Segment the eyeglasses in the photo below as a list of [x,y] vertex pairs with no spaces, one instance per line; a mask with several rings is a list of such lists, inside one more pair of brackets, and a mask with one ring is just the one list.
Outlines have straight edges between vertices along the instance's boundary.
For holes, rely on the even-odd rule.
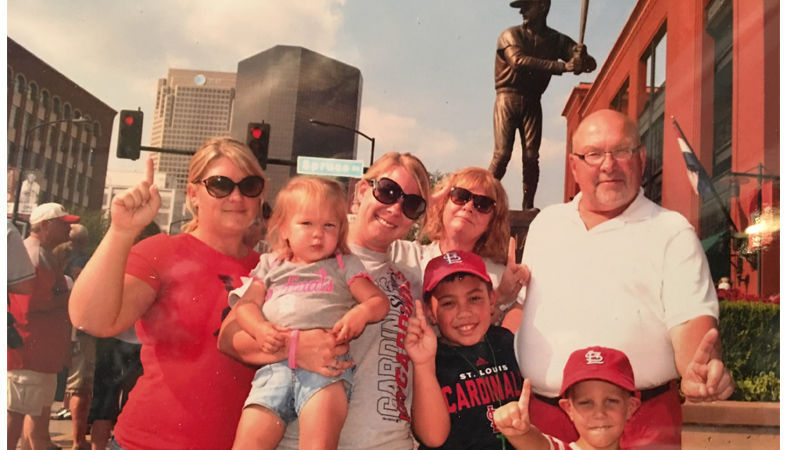
[[238,186],[240,193],[244,196],[253,198],[259,196],[263,190],[265,182],[262,177],[255,175],[247,176],[237,183],[227,177],[217,175],[195,182],[204,184],[208,193],[215,198],[224,198],[228,196],[233,192],[234,188]]
[[636,147],[629,149],[617,149],[610,151],[605,151],[601,152],[597,151],[588,152],[584,154],[572,153],[575,156],[592,166],[599,166],[605,158],[605,154],[610,154],[615,161],[625,161],[630,160],[633,155],[638,152],[642,145],[637,145]]
[[482,195],[477,195],[466,189],[458,187],[452,187],[449,194],[449,198],[455,205],[463,206],[471,200],[476,211],[483,214],[488,214],[493,212],[496,201],[490,197]]
[[426,202],[420,195],[404,193],[401,187],[394,181],[388,178],[382,178],[378,180],[367,180],[373,188],[372,192],[375,199],[384,204],[393,204],[402,199],[402,211],[405,216],[413,221],[417,219],[426,211]]

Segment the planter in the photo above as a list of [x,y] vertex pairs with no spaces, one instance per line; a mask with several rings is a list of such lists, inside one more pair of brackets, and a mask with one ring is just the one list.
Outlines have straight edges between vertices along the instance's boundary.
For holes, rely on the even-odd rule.
[[683,422],[682,441],[684,449],[780,449],[780,402],[755,402],[723,401],[708,403],[683,403]]

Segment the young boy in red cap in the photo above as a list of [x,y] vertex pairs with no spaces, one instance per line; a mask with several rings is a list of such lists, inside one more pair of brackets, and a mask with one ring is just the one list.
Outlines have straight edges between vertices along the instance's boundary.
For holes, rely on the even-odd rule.
[[[507,445],[505,438],[495,426],[493,418],[496,409],[520,395],[522,381],[514,353],[512,333],[504,328],[490,325],[496,295],[482,259],[473,253],[461,251],[451,251],[431,260],[426,267],[423,280],[424,306],[417,300],[415,317],[409,319],[406,342],[406,350],[413,363],[413,398],[411,416],[412,427],[422,449],[433,448],[462,449],[505,449]],[[441,335],[438,339],[425,317],[439,329]]]
[[615,450],[620,448],[619,443],[625,424],[641,404],[635,387],[632,367],[626,355],[619,350],[602,347],[590,347],[573,352],[565,365],[559,404],[571,419],[580,437],[576,442],[567,444],[556,438],[542,433],[530,423],[528,405],[530,394],[530,382],[525,379],[519,402],[512,402],[495,411],[495,423],[501,431],[517,449],[549,450],[555,449],[592,450]]

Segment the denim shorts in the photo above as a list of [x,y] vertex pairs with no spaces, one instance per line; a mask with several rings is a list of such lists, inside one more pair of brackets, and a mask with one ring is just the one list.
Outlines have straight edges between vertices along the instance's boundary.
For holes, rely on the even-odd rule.
[[328,377],[302,369],[290,369],[287,361],[262,366],[255,374],[250,392],[243,406],[258,405],[266,408],[274,413],[286,424],[295,420],[305,403],[319,390],[336,382],[342,380],[349,400],[350,392],[353,381],[354,367],[349,368],[337,377]]

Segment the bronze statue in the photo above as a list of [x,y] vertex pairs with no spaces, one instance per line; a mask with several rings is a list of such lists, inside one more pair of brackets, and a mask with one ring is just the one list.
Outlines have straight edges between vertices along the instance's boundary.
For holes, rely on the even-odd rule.
[[495,78],[496,100],[494,110],[494,133],[495,139],[494,154],[489,170],[499,181],[504,175],[511,156],[516,131],[520,131],[523,156],[523,209],[532,209],[539,176],[539,148],[541,143],[542,123],[541,96],[548,86],[551,76],[569,72],[577,74],[594,71],[597,62],[586,52],[586,46],[557,31],[546,26],[546,17],[550,7],[550,0],[515,0],[510,3],[511,7],[520,9],[523,20],[522,25],[512,27],[504,31],[498,39],[495,61]]

